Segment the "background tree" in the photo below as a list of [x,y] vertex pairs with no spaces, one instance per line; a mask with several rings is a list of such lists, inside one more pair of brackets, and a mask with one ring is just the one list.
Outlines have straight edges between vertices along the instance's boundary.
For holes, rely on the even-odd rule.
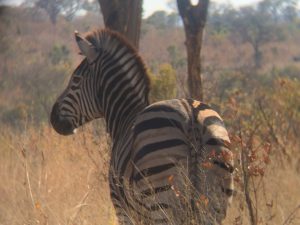
[[122,34],[138,49],[139,43],[141,23],[142,10],[142,6],[143,0],[113,0],[115,1],[107,0],[98,0],[103,14],[104,22],[106,27],[119,32]]
[[82,10],[83,9],[89,12],[98,13],[100,12],[101,13],[100,5],[99,5],[98,1],[94,0],[90,1],[89,0],[85,0],[85,1],[82,6]]
[[236,20],[236,14],[237,16],[236,10],[232,5],[228,4],[219,4],[212,2],[209,7],[209,17],[207,22],[207,26],[209,27],[211,32],[217,34],[226,33],[226,34],[230,33],[230,29],[233,21]]
[[35,6],[41,8],[45,10],[49,16],[52,23],[52,24],[56,24],[58,15],[63,14],[64,15],[66,19],[72,19],[77,11],[82,8],[83,4],[87,1],[85,0],[71,0],[73,1],[65,0],[50,0],[52,1],[46,0],[38,0],[36,1],[28,0],[26,1],[30,3],[33,2]]
[[283,38],[283,34],[280,28],[273,22],[271,17],[267,10],[261,10],[261,8],[245,7],[240,9],[237,13],[236,19],[232,21],[231,27],[233,35],[239,37],[243,43],[249,43],[253,50],[253,59],[255,68],[261,68],[262,64],[263,55],[262,48],[265,44],[271,41],[275,41],[279,40]]
[[176,72],[172,66],[173,65],[171,65],[167,63],[162,63],[164,64],[159,65],[158,73],[154,75],[154,74],[150,73],[150,77],[152,82],[152,89],[150,95],[150,100],[153,102],[160,101],[166,99],[171,99],[176,97],[177,88],[176,87]]
[[209,0],[199,0],[197,4],[193,5],[190,0],[177,0],[178,9],[180,14],[181,15],[185,30],[186,40],[187,57],[188,63],[188,88],[190,97],[200,100],[204,99],[203,98],[203,94],[201,78],[201,61],[200,54],[202,46],[203,31],[205,26],[207,15],[208,10]]
[[291,22],[296,19],[297,15],[297,8],[298,0],[265,0],[261,2],[260,2],[258,6],[258,9],[263,13],[269,14],[273,21],[277,23],[284,20]]
[[166,11],[160,10],[155,12],[143,21],[147,24],[152,25],[156,28],[163,29],[169,28],[173,28],[179,25],[180,19],[180,18],[177,12],[173,12],[168,14]]
[[145,23],[152,25],[156,28],[158,28],[162,29],[166,28],[167,22],[167,18],[168,16],[166,11],[160,10],[158,11],[156,11],[145,20]]

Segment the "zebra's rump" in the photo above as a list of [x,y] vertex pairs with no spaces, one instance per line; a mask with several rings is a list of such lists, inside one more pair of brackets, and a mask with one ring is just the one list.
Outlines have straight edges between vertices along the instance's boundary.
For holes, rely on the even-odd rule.
[[211,224],[218,223],[225,217],[228,201],[232,194],[233,189],[232,174],[233,170],[232,157],[229,147],[229,140],[227,132],[219,115],[207,105],[194,100],[180,99],[173,99],[152,104],[143,110],[136,119],[133,129],[132,155],[133,171],[131,179],[133,191],[133,201],[138,213],[137,217],[142,221],[151,221],[144,224],[193,224],[191,220],[197,224]]

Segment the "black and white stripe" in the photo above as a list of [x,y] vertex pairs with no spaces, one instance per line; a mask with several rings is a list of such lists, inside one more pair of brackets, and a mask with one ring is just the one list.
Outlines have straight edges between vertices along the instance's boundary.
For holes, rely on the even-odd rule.
[[232,174],[233,170],[232,157],[229,147],[229,138],[221,117],[207,105],[194,100],[182,99],[167,100],[149,105],[148,101],[149,85],[149,79],[143,62],[136,52],[124,39],[114,32],[105,30],[89,33],[85,38],[76,33],[76,41],[82,53],[86,57],[74,72],[66,89],[57,100],[53,107],[50,120],[53,126],[58,133],[66,135],[74,133],[75,129],[85,123],[99,117],[104,117],[113,143],[111,155],[109,178],[112,199],[120,224],[194,224],[212,224],[219,223],[225,216],[228,202],[233,192]]

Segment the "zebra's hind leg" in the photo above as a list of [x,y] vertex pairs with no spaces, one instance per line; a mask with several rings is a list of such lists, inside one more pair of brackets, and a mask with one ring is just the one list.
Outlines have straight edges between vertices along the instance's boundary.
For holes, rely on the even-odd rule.
[[117,206],[115,206],[115,209],[118,222],[119,225],[135,225],[133,221],[133,218],[129,218],[131,217],[129,216],[127,210],[121,208]]
[[180,182],[181,177],[179,173],[175,167],[171,168],[163,173],[158,174],[150,180],[146,178],[135,182],[135,200],[136,204],[139,204],[141,219],[143,225],[184,225],[186,211],[184,206],[181,201],[183,191],[181,191]]

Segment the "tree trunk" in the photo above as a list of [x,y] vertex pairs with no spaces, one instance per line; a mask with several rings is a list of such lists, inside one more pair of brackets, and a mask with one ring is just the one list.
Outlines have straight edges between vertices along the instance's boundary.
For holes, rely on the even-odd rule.
[[185,30],[186,39],[186,43],[188,63],[188,81],[189,97],[194,98],[199,100],[203,100],[203,94],[201,76],[201,60],[200,56],[202,44],[203,33],[206,21],[209,2],[209,0],[199,0],[195,6],[191,4],[190,0],[177,0],[178,9],[183,21]]
[[256,69],[260,69],[261,68],[262,60],[262,51],[261,53],[259,46],[261,46],[257,43],[255,43],[253,47],[254,51],[253,57],[254,59],[255,67]]
[[128,39],[130,43],[138,49],[139,45],[140,31],[141,24],[142,8],[142,0],[98,0],[103,14],[104,22],[106,27],[112,30],[118,31]]

